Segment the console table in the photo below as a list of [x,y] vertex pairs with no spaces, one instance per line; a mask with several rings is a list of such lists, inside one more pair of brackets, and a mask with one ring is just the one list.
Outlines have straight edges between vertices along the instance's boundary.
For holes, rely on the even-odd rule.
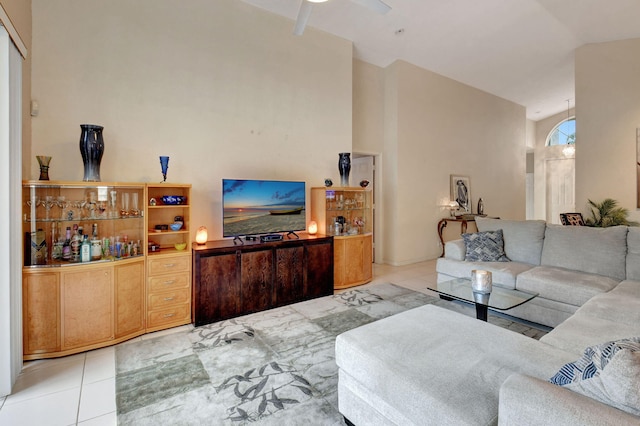
[[210,241],[203,245],[193,246],[193,293],[192,297],[193,319],[196,326],[273,308],[314,298],[333,294],[333,237],[325,236],[301,234],[299,239],[286,239],[276,242],[247,241],[241,245],[234,245],[232,240]]
[[[442,253],[440,257],[444,257],[445,252],[443,232],[449,222],[460,223],[460,235],[466,233],[469,224],[475,224],[475,217],[479,216],[482,217],[488,217],[490,216],[484,215],[467,215],[469,216],[464,216],[446,217],[440,220],[437,227],[438,233],[440,240],[442,248]],[[499,217],[490,217],[494,219],[499,219]]]
[[444,257],[445,251],[444,243],[443,232],[449,222],[460,223],[460,235],[466,232],[469,223],[475,223],[475,218],[463,218],[461,215],[456,217],[447,217],[440,220],[437,227],[440,240],[442,248],[442,253],[440,257]]

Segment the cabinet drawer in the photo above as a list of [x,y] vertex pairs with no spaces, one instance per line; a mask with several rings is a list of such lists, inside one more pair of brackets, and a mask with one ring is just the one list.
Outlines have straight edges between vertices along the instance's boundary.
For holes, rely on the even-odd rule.
[[178,289],[174,291],[152,294],[149,297],[149,310],[154,310],[167,308],[173,305],[178,304],[182,304],[190,302],[190,292],[188,288],[184,288],[182,289]]
[[190,267],[191,260],[191,256],[176,256],[172,257],[167,257],[154,259],[154,258],[149,259],[149,274],[151,276],[173,272],[188,272]]
[[149,277],[149,293],[153,295],[155,293],[184,288],[190,288],[190,273],[176,273],[178,274],[165,275],[154,277]]
[[148,312],[148,321],[147,328],[151,328],[171,323],[185,324],[190,322],[190,305],[188,304],[177,305],[164,309]]

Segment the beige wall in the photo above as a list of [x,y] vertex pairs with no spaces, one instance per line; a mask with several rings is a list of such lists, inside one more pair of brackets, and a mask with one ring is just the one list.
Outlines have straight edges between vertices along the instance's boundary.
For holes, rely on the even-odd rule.
[[384,112],[385,78],[384,69],[362,61],[354,59],[353,65],[353,152],[382,153],[384,145]]
[[[485,202],[485,212],[491,215],[514,219],[525,219],[525,109],[521,106],[404,62],[398,61],[384,69],[384,145],[383,149],[384,263],[405,264],[438,257],[441,251],[435,225],[448,212],[444,207],[450,199],[449,182],[450,174],[468,175],[471,179],[471,192],[474,208],[480,196]],[[360,82],[353,87],[376,91],[369,97],[374,97],[379,91],[379,73],[368,70],[358,77],[373,79],[367,84]],[[379,149],[373,143],[370,150],[366,141],[358,141],[364,151]],[[360,115],[354,111],[354,128],[367,124],[355,122]],[[356,94],[353,99],[366,98],[361,94]]]
[[[31,64],[32,32],[32,25],[31,0],[0,0],[0,6],[3,8],[27,50],[27,55],[22,65],[22,109],[23,113],[22,132],[23,148],[22,152],[23,158],[31,157],[31,146],[30,144],[31,138],[30,105],[31,93]],[[23,175],[29,174],[29,168],[28,164],[23,164]]]
[[81,123],[103,124],[106,148],[101,167],[102,181],[161,181],[158,155],[170,155],[168,181],[193,183],[193,223],[208,226],[210,238],[221,238],[221,178],[254,178],[306,180],[308,186],[322,186],[325,176],[338,181],[337,153],[352,150],[352,43],[308,27],[303,37],[292,36],[293,22],[234,0],[192,0],[186,8],[182,3],[169,0],[77,0],[67,1],[33,0],[33,98],[40,103],[40,115],[33,119],[32,155],[24,160],[30,163],[30,179],[38,176],[35,154],[53,156],[50,172],[51,179],[80,181],[84,173],[78,145]]
[[612,198],[618,200],[621,206],[630,209],[630,219],[640,220],[640,214],[636,208],[636,129],[640,126],[640,38],[613,42],[585,45],[576,50],[576,115],[577,119],[576,180],[576,207],[578,211],[588,212],[587,200],[600,201],[606,198]]

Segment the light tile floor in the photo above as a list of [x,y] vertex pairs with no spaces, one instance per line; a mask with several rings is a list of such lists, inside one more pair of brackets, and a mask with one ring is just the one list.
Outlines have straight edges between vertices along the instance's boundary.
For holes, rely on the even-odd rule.
[[[16,382],[13,394],[6,397],[0,397],[0,425],[5,426],[35,425],[60,426],[78,425],[87,426],[117,425],[115,397],[115,347],[110,347],[57,359],[25,362],[24,367]],[[369,285],[390,282],[413,290],[435,295],[426,288],[431,283],[436,283],[435,260],[398,267],[374,264],[374,278]],[[186,326],[138,337],[138,339],[149,339],[165,333],[172,333],[192,326]]]

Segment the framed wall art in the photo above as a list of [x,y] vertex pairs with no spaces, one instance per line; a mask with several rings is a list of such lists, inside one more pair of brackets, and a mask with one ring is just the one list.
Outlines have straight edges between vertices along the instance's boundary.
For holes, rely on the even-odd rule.
[[459,206],[459,211],[464,214],[472,214],[472,207],[470,185],[470,178],[467,176],[455,175],[451,174],[450,177],[450,182],[451,200],[457,202]]

